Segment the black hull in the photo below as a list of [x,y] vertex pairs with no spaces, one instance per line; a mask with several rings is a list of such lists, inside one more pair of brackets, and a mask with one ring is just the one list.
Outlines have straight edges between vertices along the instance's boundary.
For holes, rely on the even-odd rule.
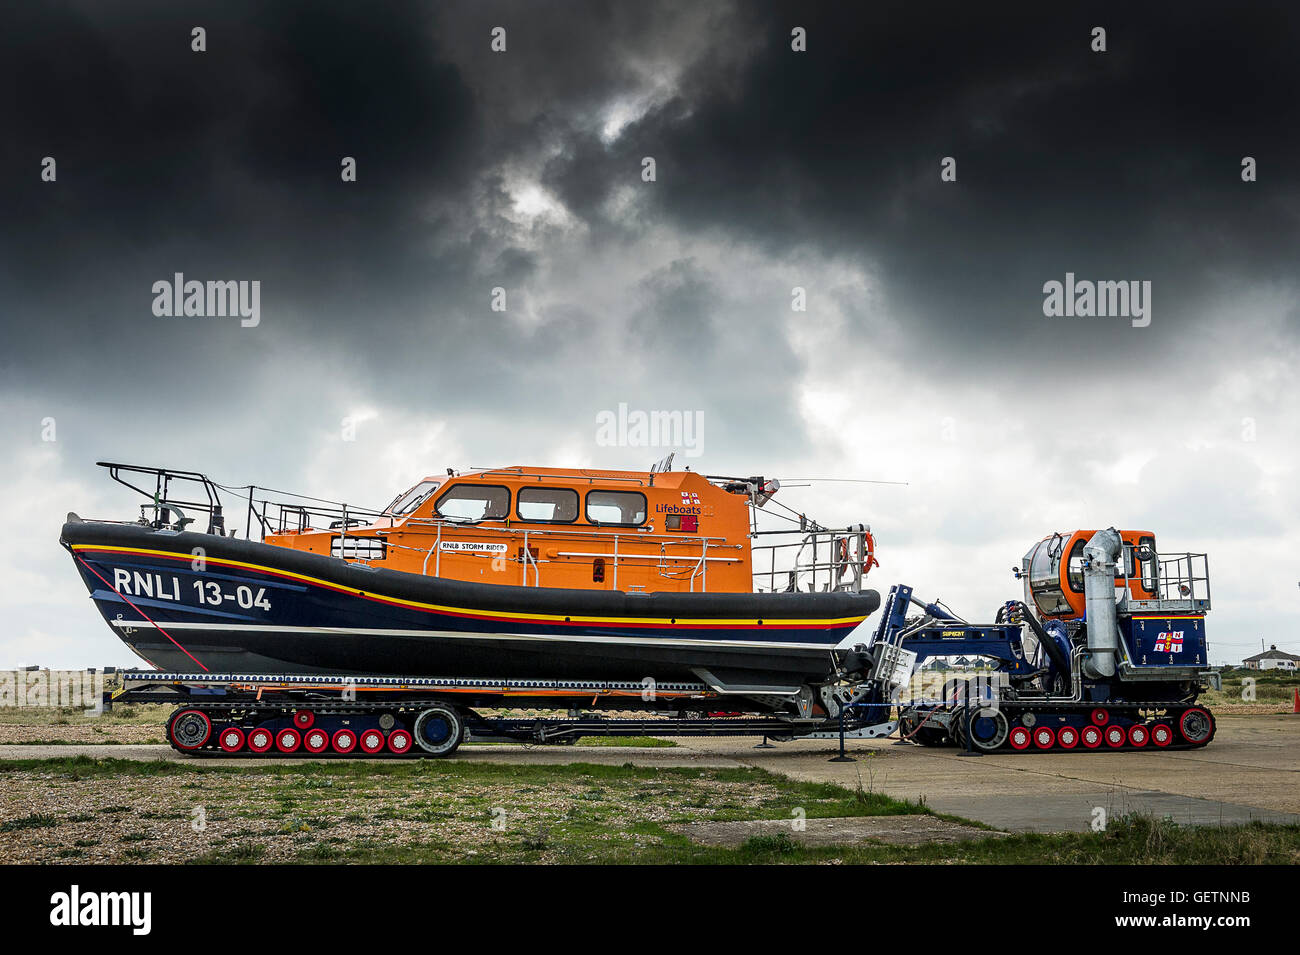
[[61,534],[97,606],[116,634],[153,667],[174,673],[274,673],[601,680],[712,681],[729,688],[790,687],[826,679],[833,673],[833,648],[880,604],[876,592],[824,594],[643,594],[477,584],[377,569],[273,546],[203,534],[160,531],[138,525],[70,522]]

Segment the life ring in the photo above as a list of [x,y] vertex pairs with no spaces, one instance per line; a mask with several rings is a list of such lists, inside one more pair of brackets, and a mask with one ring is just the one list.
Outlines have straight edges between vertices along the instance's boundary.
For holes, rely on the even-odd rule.
[[876,567],[880,566],[874,555],[875,547],[875,540],[870,530],[864,530],[864,545],[865,549],[862,570],[863,578],[867,575],[872,567]]
[[[872,567],[880,566],[874,556],[875,542],[872,533],[868,530],[863,530],[864,550],[861,571],[862,576],[865,577]],[[838,540],[838,550],[839,576],[843,576],[848,569],[850,561],[849,554],[849,539],[841,536]]]

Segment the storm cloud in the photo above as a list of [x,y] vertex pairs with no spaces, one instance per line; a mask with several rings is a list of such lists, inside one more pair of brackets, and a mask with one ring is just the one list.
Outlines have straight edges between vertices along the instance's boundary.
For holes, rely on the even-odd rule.
[[[979,617],[1016,592],[1006,571],[1038,536],[1071,526],[1150,526],[1168,547],[1209,550],[1216,575],[1215,658],[1236,660],[1262,639],[1300,650],[1274,619],[1296,600],[1297,464],[1300,220],[1299,11],[1285,5],[1096,5],[1073,11],[1033,5],[777,3],[299,3],[30,4],[9,13],[0,41],[5,225],[0,237],[0,404],[10,461],[0,479],[0,515],[14,542],[0,564],[0,599],[10,611],[0,664],[127,662],[94,615],[55,537],[64,512],[127,518],[136,503],[105,484],[94,460],[139,460],[371,504],[442,468],[518,463],[644,467],[672,449],[600,447],[595,416],[620,405],[702,413],[706,472],[895,479],[908,487],[821,484],[785,493],[827,523],[869,520],[881,536],[880,586],[903,580]],[[152,285],[174,277],[261,282],[261,322],[154,316]],[[1117,318],[1044,316],[1044,283],[1081,279],[1152,283],[1150,327]],[[344,156],[356,159],[356,182],[341,179]],[[192,50],[193,28],[206,30],[206,52]],[[806,30],[806,52],[791,49],[793,29]],[[42,180],[44,157],[56,160],[57,180]]]

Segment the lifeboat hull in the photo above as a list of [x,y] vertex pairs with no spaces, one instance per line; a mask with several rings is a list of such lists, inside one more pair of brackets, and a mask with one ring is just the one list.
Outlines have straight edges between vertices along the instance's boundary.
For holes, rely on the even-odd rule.
[[117,636],[150,665],[168,673],[299,674],[660,681],[703,680],[734,688],[793,686],[827,679],[834,671],[833,649],[880,605],[878,593],[758,594],[662,593],[652,594],[480,584],[375,568],[274,546],[213,535],[155,529],[140,525],[75,521],[63,526],[61,542],[69,551],[97,607]]

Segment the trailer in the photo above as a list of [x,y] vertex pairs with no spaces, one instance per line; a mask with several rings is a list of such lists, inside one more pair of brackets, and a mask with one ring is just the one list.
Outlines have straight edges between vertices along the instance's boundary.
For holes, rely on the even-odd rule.
[[[888,706],[842,708],[832,720],[822,707],[803,707],[794,713],[744,712],[731,709],[738,704],[704,683],[402,678],[283,674],[206,674],[124,671],[122,687],[104,695],[104,705],[147,703],[176,705],[165,730],[173,749],[194,756],[444,757],[453,754],[464,741],[564,745],[591,736],[761,737],[780,742],[795,739],[884,738],[898,729]],[[566,712],[564,716],[518,716],[479,712],[498,709]]]

